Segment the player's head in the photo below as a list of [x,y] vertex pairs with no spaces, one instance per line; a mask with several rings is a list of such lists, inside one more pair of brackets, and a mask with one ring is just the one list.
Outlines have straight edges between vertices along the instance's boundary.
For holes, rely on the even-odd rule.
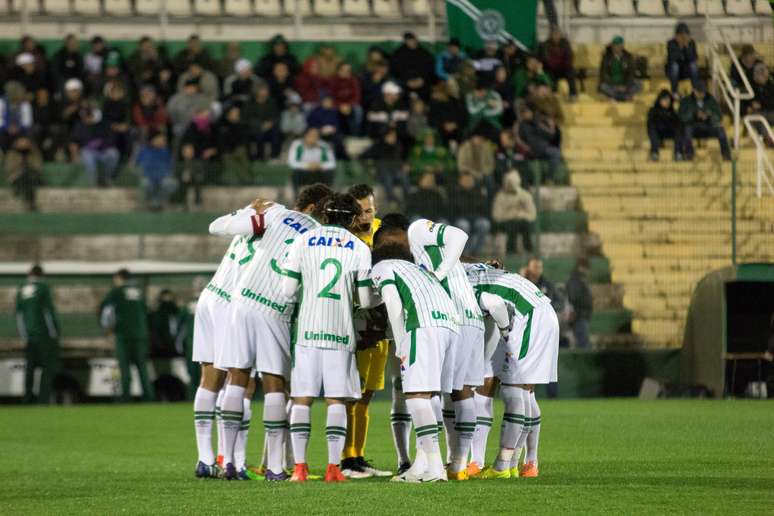
[[327,185],[320,183],[316,183],[303,188],[300,192],[297,198],[295,208],[298,211],[308,214],[312,213],[320,202],[332,194],[334,192]]
[[391,213],[384,216],[381,220],[380,228],[395,228],[407,231],[410,224],[408,218],[404,215],[400,213]]
[[30,269],[28,273],[28,277],[31,278],[40,278],[44,276],[44,272],[42,267],[38,264],[34,264]]
[[124,268],[119,270],[115,273],[113,277],[113,281],[115,285],[120,286],[126,284],[131,278],[131,273],[126,269]]
[[359,204],[351,194],[333,193],[322,201],[317,208],[318,219],[325,224],[341,226],[348,230],[353,231],[356,229],[357,221],[360,216],[362,211]]
[[375,265],[381,261],[386,260],[402,260],[414,263],[413,257],[407,246],[394,242],[389,242],[374,248],[372,255],[372,264]]
[[409,247],[407,232],[399,227],[382,227],[373,235],[373,242],[374,248],[387,245],[400,245],[408,249]]
[[525,268],[528,277],[531,281],[535,281],[539,280],[543,273],[543,263],[541,259],[536,256],[532,256],[528,261]]
[[356,232],[369,232],[376,214],[376,208],[374,198],[374,190],[370,185],[364,184],[358,184],[349,188],[347,193],[355,198],[362,211],[357,221]]

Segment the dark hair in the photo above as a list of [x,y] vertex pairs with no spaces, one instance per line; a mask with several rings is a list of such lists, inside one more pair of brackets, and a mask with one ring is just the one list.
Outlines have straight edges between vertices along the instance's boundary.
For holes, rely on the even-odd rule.
[[576,264],[576,270],[582,268],[589,270],[590,268],[590,263],[587,257],[582,257],[577,259]]
[[408,218],[404,215],[400,213],[391,213],[384,216],[381,220],[381,224],[380,229],[399,229],[403,231],[407,231],[410,224]]
[[320,183],[315,183],[302,189],[299,194],[296,201],[296,208],[300,210],[306,209],[310,205],[316,205],[333,193],[332,192],[331,188],[324,184]]
[[44,275],[44,273],[43,268],[38,264],[34,264],[30,269],[28,273],[29,276],[34,276],[39,277]]
[[[405,245],[394,243],[391,243],[375,247],[372,253],[372,264],[375,265],[381,261],[386,260],[394,259],[407,261],[413,263],[414,259],[409,250]],[[374,238],[374,242],[376,242],[376,238]],[[377,234],[382,230],[380,229]]]
[[131,274],[128,269],[124,268],[122,268],[115,273],[115,276],[117,276],[125,281],[130,279],[131,278]]
[[357,200],[361,200],[373,195],[374,195],[374,189],[369,185],[364,183],[351,186],[348,190],[347,193],[352,196]]
[[317,205],[317,210],[320,220],[329,225],[338,225],[347,229],[351,228],[356,218],[360,215],[362,211],[356,199],[351,194],[332,193]]

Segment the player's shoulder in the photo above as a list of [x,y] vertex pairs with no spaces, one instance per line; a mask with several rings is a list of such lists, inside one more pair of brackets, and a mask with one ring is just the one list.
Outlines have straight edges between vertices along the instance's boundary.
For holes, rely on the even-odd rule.
[[408,230],[409,236],[414,235],[437,235],[445,228],[445,224],[444,224],[427,219],[418,219],[410,224]]

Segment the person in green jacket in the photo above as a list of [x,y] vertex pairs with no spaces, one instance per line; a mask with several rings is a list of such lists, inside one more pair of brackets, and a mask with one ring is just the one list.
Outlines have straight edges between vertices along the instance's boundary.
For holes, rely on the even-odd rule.
[[178,352],[183,354],[186,360],[187,369],[190,379],[188,387],[188,395],[189,399],[193,399],[199,384],[198,380],[201,376],[201,364],[192,360],[193,344],[194,320],[198,298],[194,297],[181,307],[178,316],[177,325],[176,344],[175,346]]
[[420,177],[429,172],[433,174],[438,183],[443,184],[445,179],[454,168],[454,158],[450,151],[444,146],[440,144],[433,129],[427,129],[421,133],[421,140],[410,150],[409,158],[410,180],[416,185]]
[[528,55],[525,60],[525,63],[514,71],[512,79],[516,97],[522,98],[527,96],[529,92],[528,87],[529,83],[544,84],[553,87],[553,82],[548,74],[544,70],[542,62],[535,55]]
[[503,102],[499,93],[492,88],[492,81],[486,74],[480,73],[477,76],[477,81],[475,89],[466,95],[465,102],[469,117],[468,122],[468,136],[476,130],[483,127],[487,129],[487,138],[493,141],[497,140],[499,132],[502,128]]
[[116,356],[119,366],[121,378],[121,401],[130,401],[130,388],[131,384],[130,365],[135,365],[138,371],[143,393],[143,399],[149,401],[154,399],[154,390],[149,378],[147,367],[148,351],[149,347],[148,336],[147,312],[143,290],[131,282],[131,276],[128,270],[122,268],[113,277],[114,288],[110,291],[100,305],[100,324],[108,334],[114,333],[116,338]]
[[29,271],[27,281],[19,287],[16,296],[16,306],[15,313],[18,332],[26,347],[25,390],[25,402],[34,402],[33,386],[35,368],[40,367],[42,370],[37,401],[41,403],[49,403],[54,380],[59,369],[59,326],[50,289],[43,281],[44,275],[42,267],[35,265]]
[[684,137],[685,155],[686,160],[692,160],[694,155],[693,138],[710,138],[714,137],[718,139],[723,159],[727,161],[731,160],[731,153],[725,130],[722,124],[722,115],[719,104],[713,96],[707,92],[706,83],[699,81],[691,95],[681,100],[678,115],[683,123],[685,133]]

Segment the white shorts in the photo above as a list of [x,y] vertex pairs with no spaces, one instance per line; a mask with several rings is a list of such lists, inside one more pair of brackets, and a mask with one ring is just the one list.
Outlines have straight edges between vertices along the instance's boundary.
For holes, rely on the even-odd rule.
[[402,389],[404,393],[437,392],[451,393],[453,388],[455,357],[454,349],[457,344],[458,334],[451,330],[441,327],[427,327],[416,329],[408,333],[401,342],[396,344],[396,354],[400,363]]
[[493,362],[495,374],[503,384],[546,384],[557,381],[558,373],[559,323],[555,312],[549,303],[536,307],[531,315],[519,322],[509,335],[507,342],[499,347],[495,354]]
[[502,339],[500,332],[493,320],[490,318],[486,318],[485,323],[485,334],[484,357],[484,378],[490,378],[494,377],[493,367],[492,363],[494,355]]
[[221,347],[218,365],[223,367],[244,369],[254,368],[259,372],[281,376],[287,380],[290,375],[290,323],[286,320],[270,316],[262,312],[251,309],[238,302],[233,302],[229,311],[228,338],[225,344]]
[[290,384],[292,397],[321,397],[354,400],[361,398],[360,380],[356,362],[356,354],[347,350],[331,349],[324,349],[302,346],[295,346]]
[[478,386],[483,385],[484,371],[484,330],[471,326],[460,326],[455,350],[453,390],[461,390],[465,385],[472,386]]
[[222,345],[225,339],[228,320],[229,304],[225,302],[219,302],[209,295],[203,292],[197,303],[194,320],[192,361],[202,363],[216,363]]

